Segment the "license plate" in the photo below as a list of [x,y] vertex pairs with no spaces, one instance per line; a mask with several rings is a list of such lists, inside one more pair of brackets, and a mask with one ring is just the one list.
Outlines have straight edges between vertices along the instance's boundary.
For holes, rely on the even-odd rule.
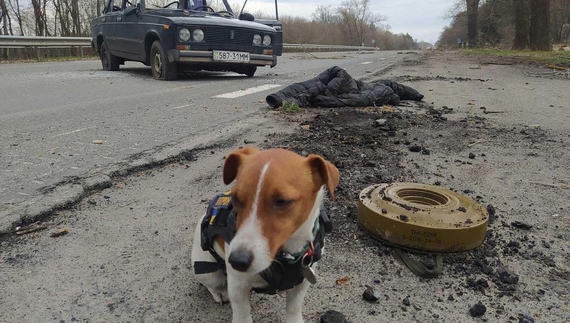
[[248,52],[243,52],[221,51],[213,51],[213,59],[216,61],[230,62],[249,63],[250,60],[250,56]]

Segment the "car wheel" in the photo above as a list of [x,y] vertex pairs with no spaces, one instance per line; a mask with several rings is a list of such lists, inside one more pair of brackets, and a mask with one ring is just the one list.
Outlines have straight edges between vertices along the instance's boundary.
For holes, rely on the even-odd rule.
[[154,78],[158,80],[175,80],[177,77],[177,67],[176,63],[168,62],[167,56],[162,47],[161,43],[157,39],[152,45],[150,53],[150,62],[152,73]]
[[257,66],[250,66],[248,67],[247,68],[246,73],[245,73],[248,77],[252,77],[254,76],[257,69]]
[[105,42],[101,43],[100,56],[103,70],[110,71],[118,71],[119,69],[120,61],[119,63],[119,58],[116,56],[111,54],[108,49]]

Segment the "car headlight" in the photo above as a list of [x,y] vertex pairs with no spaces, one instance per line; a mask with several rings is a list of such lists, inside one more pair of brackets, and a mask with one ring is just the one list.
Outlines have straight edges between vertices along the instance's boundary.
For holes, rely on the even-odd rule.
[[253,37],[253,45],[256,46],[260,46],[262,41],[262,39],[260,35],[259,34],[255,34]]
[[271,45],[271,41],[272,41],[271,37],[269,35],[265,35],[263,38],[263,44],[264,46],[268,46]]
[[191,35],[189,30],[185,28],[181,28],[179,32],[179,38],[184,42],[188,41],[190,39]]
[[199,42],[203,41],[204,39],[204,32],[200,29],[195,29],[192,34],[193,38],[194,41]]

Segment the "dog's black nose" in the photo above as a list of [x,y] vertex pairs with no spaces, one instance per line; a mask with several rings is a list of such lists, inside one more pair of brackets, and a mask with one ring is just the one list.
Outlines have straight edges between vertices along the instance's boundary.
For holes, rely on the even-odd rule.
[[245,272],[250,266],[254,258],[253,254],[249,251],[241,249],[240,249],[233,251],[230,255],[228,260],[234,269],[240,271]]

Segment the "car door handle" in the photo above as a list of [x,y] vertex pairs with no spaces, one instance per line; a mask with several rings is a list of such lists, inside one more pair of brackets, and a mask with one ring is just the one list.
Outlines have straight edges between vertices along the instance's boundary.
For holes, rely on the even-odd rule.
[[117,21],[119,22],[122,21],[122,17],[117,17]]

